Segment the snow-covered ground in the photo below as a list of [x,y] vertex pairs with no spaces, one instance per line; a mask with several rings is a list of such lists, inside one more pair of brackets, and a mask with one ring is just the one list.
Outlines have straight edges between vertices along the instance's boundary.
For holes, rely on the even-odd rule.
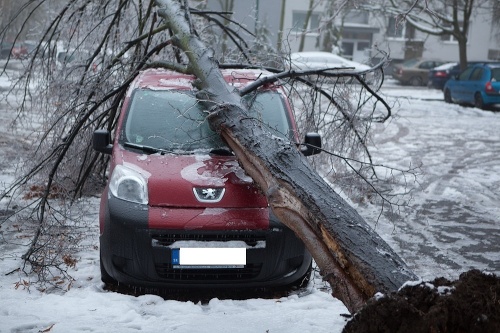
[[[414,271],[425,279],[441,276],[456,278],[460,272],[473,268],[500,273],[500,114],[456,105],[444,104],[441,91],[401,87],[389,79],[382,91],[389,101],[400,100],[395,109],[397,117],[388,123],[376,127],[372,151],[375,162],[405,169],[410,165],[422,165],[423,174],[419,176],[410,206],[400,214],[384,213],[378,220],[379,208],[370,206],[358,206],[358,210],[377,231],[408,263]],[[78,262],[69,272],[75,279],[68,291],[48,294],[37,290],[19,270],[21,256],[28,240],[22,237],[22,226],[9,222],[0,225],[0,332],[174,332],[186,333],[193,332],[316,332],[340,333],[345,324],[344,314],[348,313],[343,304],[324,291],[325,285],[316,277],[306,292],[276,299],[221,300],[213,299],[206,304],[168,300],[150,294],[137,297],[105,291],[100,279],[97,243],[97,198],[91,198],[78,204],[87,207],[86,219],[91,227],[88,248],[82,252]],[[8,149],[9,122],[14,115],[0,97],[0,150]],[[0,189],[12,179],[13,170],[6,161],[1,161]],[[10,81],[4,75],[0,79],[0,95],[4,93]],[[0,202],[0,214],[6,203]]]
[[379,210],[374,207],[357,207],[359,211],[422,278],[429,279],[439,276],[456,279],[462,271],[474,268],[500,273],[500,130],[500,113],[443,103],[442,91],[423,89],[402,89],[389,83],[383,92],[388,96],[400,96],[396,120],[376,127],[372,152],[375,157],[375,162],[403,169],[409,165],[421,167],[422,174],[418,177],[416,186],[410,208],[398,215],[387,213],[374,225]]

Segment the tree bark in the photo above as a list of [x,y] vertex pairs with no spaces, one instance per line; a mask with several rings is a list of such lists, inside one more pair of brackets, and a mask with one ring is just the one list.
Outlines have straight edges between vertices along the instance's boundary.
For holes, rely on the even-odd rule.
[[302,29],[300,38],[300,42],[298,52],[302,52],[304,48],[306,34],[308,29],[309,22],[312,14],[314,2],[314,0],[310,0],[309,5],[308,12],[307,10],[306,16]]
[[284,22],[286,5],[286,0],[281,0],[280,21],[279,29],[277,39],[277,49],[280,53],[282,50],[282,43],[284,26]]
[[209,122],[213,127],[227,142],[234,152],[244,170],[249,174],[267,197],[270,207],[279,219],[299,236],[313,256],[323,276],[332,286],[333,296],[341,300],[351,312],[355,312],[371,297],[377,292],[385,293],[399,289],[403,283],[417,278],[394,251],[368,225],[359,214],[340,197],[315,171],[293,143],[276,138],[256,120],[247,115],[247,111],[241,101],[241,96],[224,79],[213,56],[213,52],[192,32],[184,13],[175,0],[156,0],[160,8],[159,13],[168,23],[175,36],[174,43],[184,51],[189,60],[189,69],[197,78],[198,97],[205,102],[207,110],[210,110]]

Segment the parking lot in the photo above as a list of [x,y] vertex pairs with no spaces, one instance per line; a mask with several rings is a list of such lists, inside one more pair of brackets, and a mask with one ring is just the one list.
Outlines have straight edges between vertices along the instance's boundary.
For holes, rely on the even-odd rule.
[[462,271],[474,268],[500,273],[500,143],[500,113],[444,103],[441,91],[424,88],[401,87],[388,79],[388,84],[383,90],[389,101],[398,101],[395,119],[376,128],[372,148],[376,161],[395,167],[421,166],[421,172],[416,181],[409,184],[414,187],[412,200],[408,202],[408,207],[400,212],[385,212],[379,221],[375,224],[379,211],[374,207],[358,207],[361,212],[399,252],[416,272],[424,278],[439,276],[455,277]]
[[[403,169],[418,165],[421,171],[415,181],[410,177],[405,180],[412,191],[412,197],[406,197],[407,207],[398,211],[384,210],[380,216],[380,207],[372,205],[357,205],[357,210],[396,251],[401,255],[418,275],[427,280],[440,276],[455,278],[462,272],[474,268],[500,274],[500,164],[500,113],[447,104],[442,99],[442,92],[425,88],[401,87],[388,78],[381,92],[393,107],[394,117],[390,121],[375,126],[371,150],[375,163]],[[95,244],[83,250],[75,268],[68,271],[75,279],[69,293],[47,294],[38,292],[29,282],[14,288],[17,283],[30,280],[18,270],[27,239],[27,233],[15,223],[1,225],[2,240],[1,245],[2,282],[1,295],[7,310],[0,314],[0,330],[38,332],[54,326],[61,331],[83,331],[130,332],[142,328],[151,332],[157,327],[180,332],[194,332],[200,327],[210,327],[217,332],[237,329],[242,332],[270,331],[305,332],[339,332],[346,320],[339,315],[347,312],[339,301],[332,298],[317,274],[305,295],[295,295],[277,300],[254,299],[243,301],[214,299],[207,305],[187,302],[167,301],[152,295],[136,297],[103,291],[99,273],[97,210],[98,199],[78,202],[92,206],[85,209],[85,225],[89,226],[90,242]],[[11,122],[16,115],[10,103],[0,100],[0,148],[1,164],[0,189],[12,181],[17,159],[32,145],[26,127],[15,129]],[[10,83],[4,74],[0,79],[0,94],[4,97]],[[405,181],[393,184],[396,191],[404,187]],[[9,76],[16,73],[9,70]]]

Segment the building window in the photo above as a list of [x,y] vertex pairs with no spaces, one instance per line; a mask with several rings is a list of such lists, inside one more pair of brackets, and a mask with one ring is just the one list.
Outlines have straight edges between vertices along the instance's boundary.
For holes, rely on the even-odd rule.
[[457,42],[456,38],[451,34],[443,34],[445,35],[441,35],[441,40],[444,42]]
[[409,24],[405,21],[399,20],[395,17],[390,16],[388,21],[386,33],[387,37],[394,38],[409,39],[413,39],[415,35],[415,28]]
[[344,21],[345,23],[364,24],[368,24],[369,22],[369,13],[366,11],[354,10],[350,10],[346,15]]
[[367,41],[358,41],[357,46],[357,50],[359,51],[363,51],[370,48],[370,43]]
[[[304,12],[294,11],[292,14],[292,26],[293,30],[298,31],[302,31],[304,27],[304,22],[306,21],[307,13],[308,12]],[[306,30],[310,31],[313,30],[317,30],[319,27],[319,22],[320,18],[318,13],[311,13],[311,15]]]
[[[444,42],[452,42],[456,43],[458,42],[456,38],[451,34],[443,34],[445,35],[441,35],[441,40]],[[461,21],[459,24],[461,29],[463,28],[462,25],[463,25]],[[446,28],[450,29],[451,27],[451,25]]]
[[488,52],[488,60],[496,60],[496,61],[500,60],[500,49],[496,50],[497,49],[489,49]]

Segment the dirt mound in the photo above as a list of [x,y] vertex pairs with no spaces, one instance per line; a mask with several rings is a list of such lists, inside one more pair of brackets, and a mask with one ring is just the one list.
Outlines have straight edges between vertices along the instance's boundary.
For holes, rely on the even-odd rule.
[[450,281],[444,278],[438,278],[431,282],[423,282],[418,284],[406,286],[396,293],[372,298],[363,309],[359,311],[345,327],[342,333],[397,333],[500,333],[500,277],[475,270],[471,270],[460,275],[459,279],[455,281]]

